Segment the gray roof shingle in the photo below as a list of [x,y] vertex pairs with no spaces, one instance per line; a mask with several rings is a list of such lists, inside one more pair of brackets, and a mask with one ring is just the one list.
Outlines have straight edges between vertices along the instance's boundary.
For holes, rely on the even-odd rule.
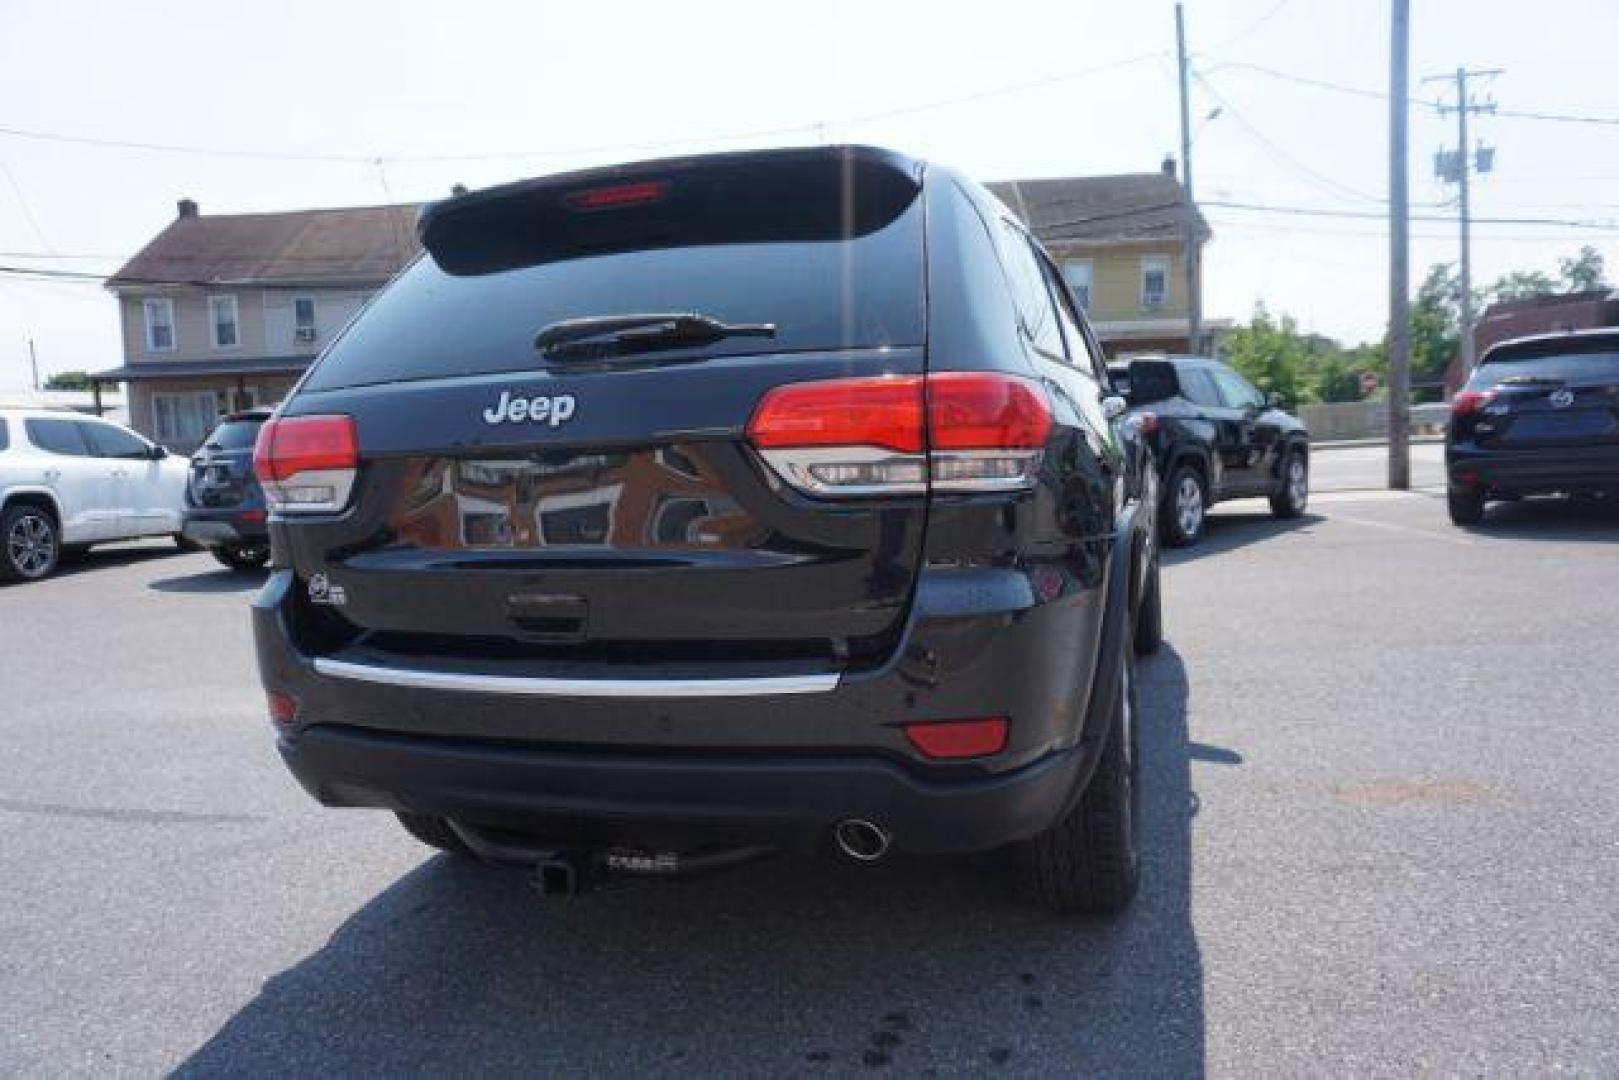
[[[1149,173],[991,182],[987,186],[1046,244],[1067,241],[1089,243],[1123,242],[1178,238],[1180,231],[1180,204],[1182,189],[1176,178],[1161,171]],[[1197,221],[1200,238],[1206,240],[1211,232],[1199,211]]]
[[148,283],[205,284],[238,283],[304,285],[386,282],[420,251],[415,232],[416,204],[250,214],[182,216],[173,221],[106,282],[111,287]]

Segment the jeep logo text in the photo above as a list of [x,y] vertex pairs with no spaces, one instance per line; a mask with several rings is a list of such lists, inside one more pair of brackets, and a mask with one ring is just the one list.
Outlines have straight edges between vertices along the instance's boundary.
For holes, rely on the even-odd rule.
[[554,428],[571,419],[576,410],[576,398],[572,395],[543,396],[525,397],[512,395],[510,391],[503,391],[499,401],[493,406],[482,411],[486,423],[493,425],[504,423],[547,423]]

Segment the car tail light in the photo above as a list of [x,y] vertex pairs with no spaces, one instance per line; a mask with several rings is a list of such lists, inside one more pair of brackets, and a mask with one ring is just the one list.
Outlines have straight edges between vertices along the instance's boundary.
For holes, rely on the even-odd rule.
[[892,376],[830,380],[781,386],[765,394],[748,426],[748,438],[773,469],[796,488],[815,495],[880,495],[918,493],[928,489],[965,492],[1014,490],[1031,486],[1053,420],[1044,390],[1029,380],[996,373],[954,372],[928,376]]
[[1463,390],[1455,395],[1452,402],[1452,416],[1457,417],[1467,415],[1480,410],[1497,396],[1495,391]]
[[341,415],[272,418],[261,427],[255,444],[253,467],[271,510],[285,513],[338,511],[346,505],[358,470],[358,448],[353,418]]
[[988,756],[1000,752],[1007,744],[1009,722],[1005,717],[962,720],[919,722],[905,725],[904,729],[908,739],[914,747],[927,757],[938,759],[957,759]]
[[1150,411],[1144,411],[1129,417],[1126,422],[1134,427],[1141,436],[1148,436],[1154,434],[1160,429],[1161,423],[1158,414]]

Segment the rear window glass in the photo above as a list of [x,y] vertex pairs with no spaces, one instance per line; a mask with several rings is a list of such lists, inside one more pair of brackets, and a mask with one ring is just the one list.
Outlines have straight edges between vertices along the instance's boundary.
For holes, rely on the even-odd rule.
[[225,450],[251,449],[254,445],[263,420],[251,420],[231,421],[220,424],[208,438],[207,443]]
[[[319,362],[304,387],[313,391],[397,381],[534,369],[546,362],[533,343],[537,331],[556,321],[596,315],[696,312],[734,323],[774,323],[776,337],[726,339],[700,350],[716,355],[918,345],[924,342],[923,238],[920,198],[880,229],[848,239],[718,244],[613,252],[473,275],[451,275],[425,255],[382,293]],[[651,354],[653,359],[674,358],[693,351],[672,349]]]
[[1595,380],[1619,383],[1619,350],[1602,352],[1562,353],[1511,359],[1492,360],[1479,366],[1469,381],[1468,388],[1483,389],[1512,378],[1538,378],[1564,380]]

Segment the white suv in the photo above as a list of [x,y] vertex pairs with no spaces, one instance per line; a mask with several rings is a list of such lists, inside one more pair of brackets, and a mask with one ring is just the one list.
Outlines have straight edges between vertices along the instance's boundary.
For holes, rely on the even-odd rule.
[[188,471],[186,462],[124,427],[88,416],[46,409],[0,407],[0,581],[43,579],[54,570],[61,556],[100,542],[180,533]]

